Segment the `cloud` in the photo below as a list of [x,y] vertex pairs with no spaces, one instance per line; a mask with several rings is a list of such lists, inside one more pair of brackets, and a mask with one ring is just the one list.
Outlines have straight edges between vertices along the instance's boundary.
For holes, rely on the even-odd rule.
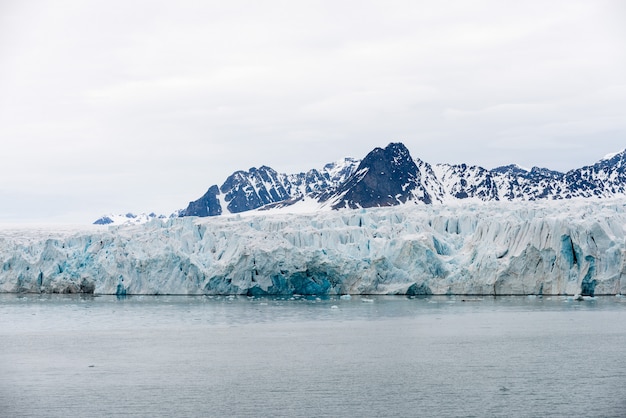
[[[281,171],[304,171],[349,154],[359,158],[374,147],[398,140],[404,141],[415,155],[429,162],[465,162],[490,166],[512,162],[566,169],[593,162],[589,143],[599,156],[623,148],[626,106],[626,35],[623,24],[624,6],[620,1],[476,1],[257,2],[245,1],[118,2],[43,0],[34,2],[4,2],[0,9],[0,137],[6,161],[0,168],[0,190],[27,193],[34,201],[48,190],[62,190],[70,207],[83,198],[85,211],[100,215],[104,194],[107,208],[171,211],[202,194],[209,185],[221,181],[234,170],[267,164]],[[63,213],[62,200],[49,203]]]

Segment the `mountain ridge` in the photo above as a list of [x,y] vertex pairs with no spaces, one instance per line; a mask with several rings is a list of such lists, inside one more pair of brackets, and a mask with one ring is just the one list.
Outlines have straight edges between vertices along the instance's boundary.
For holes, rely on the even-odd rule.
[[564,173],[546,168],[533,167],[529,170],[513,164],[487,169],[477,165],[440,163],[433,165],[412,156],[406,146],[400,142],[392,142],[385,147],[372,150],[361,160],[348,157],[327,164],[322,168],[294,174],[279,173],[266,165],[233,172],[220,186],[212,184],[205,194],[170,216],[215,216],[240,213],[255,210],[268,210],[305,205],[312,210],[392,206],[409,203],[430,204],[468,200],[487,201],[523,201],[626,197],[626,150],[609,154],[592,165],[570,170]]

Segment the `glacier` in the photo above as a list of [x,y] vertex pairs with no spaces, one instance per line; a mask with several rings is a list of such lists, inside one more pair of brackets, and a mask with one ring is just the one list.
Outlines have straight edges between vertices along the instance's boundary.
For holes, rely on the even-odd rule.
[[626,293],[626,250],[625,246],[626,200],[572,200],[555,202],[479,202],[439,205],[404,205],[392,207],[319,212],[299,214],[261,212],[207,218],[189,217],[154,220],[144,224],[121,226],[92,226],[84,230],[24,229],[0,229],[0,293],[51,293],[225,295],[345,295],[349,294],[462,295],[597,295]]

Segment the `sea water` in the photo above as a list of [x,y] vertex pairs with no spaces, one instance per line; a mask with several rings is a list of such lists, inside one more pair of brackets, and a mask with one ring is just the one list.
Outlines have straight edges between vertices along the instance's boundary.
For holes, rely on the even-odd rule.
[[303,417],[326,416],[496,417],[626,417],[626,299],[614,297],[590,298],[580,301],[565,297],[509,297],[487,298],[440,297],[420,298],[392,297],[365,297],[339,298],[291,297],[285,298],[137,296],[119,299],[112,296],[0,295],[0,417],[209,416],[284,416]]

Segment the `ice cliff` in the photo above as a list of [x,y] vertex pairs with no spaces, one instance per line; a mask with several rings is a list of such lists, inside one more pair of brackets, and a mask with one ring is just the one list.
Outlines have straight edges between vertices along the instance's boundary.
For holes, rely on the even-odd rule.
[[430,205],[348,210],[302,214],[262,214],[202,218],[188,217],[121,227],[100,227],[83,232],[17,231],[0,231],[0,292],[39,292],[119,294],[231,294],[254,295],[277,294],[479,294],[483,295],[526,294],[609,294],[626,293],[625,235],[626,207],[623,201],[572,201],[559,202],[475,203],[464,205]]

